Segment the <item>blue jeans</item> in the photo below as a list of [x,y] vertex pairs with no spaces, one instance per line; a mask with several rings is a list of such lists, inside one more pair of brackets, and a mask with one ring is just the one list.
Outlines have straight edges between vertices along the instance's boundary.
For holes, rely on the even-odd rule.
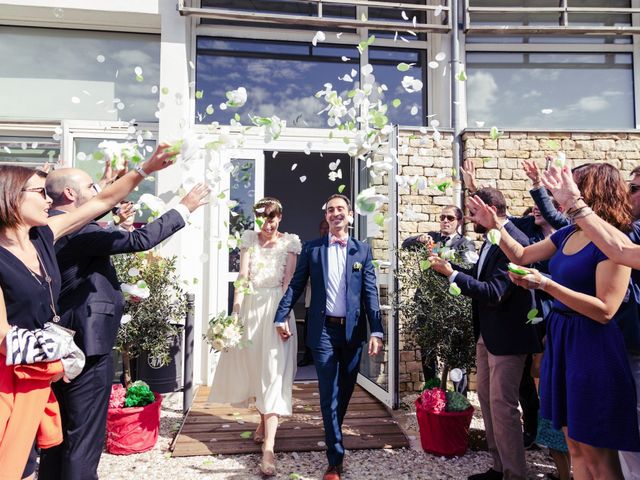
[[345,452],[344,448],[341,428],[346,411],[357,380],[363,345],[347,345],[345,337],[345,327],[327,322],[323,328],[319,343],[312,351],[314,362],[318,377],[320,400],[329,465],[341,465]]

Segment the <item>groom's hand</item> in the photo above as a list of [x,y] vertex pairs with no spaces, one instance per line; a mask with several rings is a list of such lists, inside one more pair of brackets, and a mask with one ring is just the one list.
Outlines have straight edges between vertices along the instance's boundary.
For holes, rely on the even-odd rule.
[[291,333],[289,327],[288,322],[285,323],[277,326],[276,329],[281,339],[284,341],[288,340],[291,335]]
[[368,347],[368,352],[371,357],[375,356],[382,351],[383,347],[383,342],[380,338],[375,336],[371,336]]

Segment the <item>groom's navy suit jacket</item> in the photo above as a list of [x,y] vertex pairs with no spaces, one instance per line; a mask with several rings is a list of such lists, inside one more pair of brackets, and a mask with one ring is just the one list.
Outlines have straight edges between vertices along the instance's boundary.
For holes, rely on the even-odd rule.
[[[372,262],[372,253],[369,245],[349,237],[345,269],[346,279],[346,341],[348,345],[357,346],[367,341],[367,329],[366,320],[368,319],[371,332],[383,333],[374,266]],[[318,239],[305,243],[298,259],[295,272],[276,312],[275,323],[285,322],[291,309],[305,289],[308,277],[311,279],[311,301],[309,309],[306,344],[312,349],[318,345],[324,324],[326,313],[327,274],[328,266],[327,252],[329,239],[328,235]]]
[[[507,266],[510,261],[497,245],[491,245],[478,276],[478,263],[468,270],[454,265],[453,268],[459,272],[454,281],[460,287],[462,294],[472,299],[472,315],[476,342],[481,334],[488,351],[494,355],[515,355],[541,352],[541,346],[537,327],[527,323],[527,315],[530,309],[536,306],[530,291],[517,286],[509,279]],[[529,244],[528,238],[511,222],[507,222],[504,227],[516,241],[525,247]]]

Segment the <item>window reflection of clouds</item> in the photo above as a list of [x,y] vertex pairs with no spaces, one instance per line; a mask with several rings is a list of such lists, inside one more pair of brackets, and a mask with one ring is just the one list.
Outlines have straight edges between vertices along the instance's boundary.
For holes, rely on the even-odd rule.
[[[357,85],[357,74],[352,83],[337,79],[354,69],[358,72],[358,52],[353,48],[338,46],[318,46],[313,48],[307,44],[248,41],[221,41],[201,36],[198,40],[197,89],[203,91],[203,97],[197,100],[196,121],[200,123],[220,122],[226,124],[236,113],[234,109],[220,110],[218,105],[225,100],[225,92],[243,85],[248,91],[248,101],[240,111],[242,122],[247,123],[246,113],[263,116],[277,115],[287,121],[289,126],[310,127],[326,127],[326,118],[317,114],[325,105],[313,95],[327,83],[331,83],[337,91],[344,93]],[[425,107],[424,92],[409,94],[400,86],[404,74],[424,79],[424,53],[410,50],[390,49],[370,49],[371,61],[378,84],[384,83],[389,90],[381,96],[389,105],[388,115],[391,122],[404,125],[424,125]],[[399,72],[396,67],[399,62],[416,63],[415,67],[408,72]],[[397,97],[403,103],[397,108],[391,107],[391,101]],[[204,113],[210,104],[215,108],[214,114],[209,116]],[[416,115],[409,113],[414,105],[419,109]],[[341,61],[342,55],[351,58],[348,62]]]
[[[466,58],[469,77],[467,84],[468,112],[468,124],[475,127],[475,122],[483,122],[487,125],[496,125],[502,128],[566,128],[570,129],[623,128],[633,128],[633,85],[630,55],[626,54],[519,54],[519,61],[507,63],[496,54],[469,53]],[[542,109],[551,109],[553,113],[543,114]],[[512,61],[515,56],[509,55]]]
[[[7,106],[13,118],[85,118],[111,120],[116,116],[122,120],[156,121],[154,114],[156,110],[157,95],[151,93],[151,86],[159,83],[160,51],[159,36],[123,33],[60,30],[54,29],[14,27],[3,27],[0,34],[0,85],[15,79],[31,79],[44,91],[50,91],[53,80],[68,80],[84,86],[72,94],[81,99],[82,105],[74,110],[68,97],[62,95],[50,96],[47,103],[35,103],[36,92],[25,87]],[[142,67],[144,81],[137,83],[134,71],[136,66]],[[116,110],[113,101],[116,97],[125,105],[123,111]],[[111,85],[112,96],[105,97],[105,85]],[[97,61],[98,54],[105,57],[104,64]],[[12,104],[23,106],[13,113]]]
[[[237,110],[233,109],[221,110],[218,105],[226,100],[225,92],[243,85],[248,91],[247,103],[240,111],[242,123],[247,123],[246,113],[262,116],[277,115],[286,120],[290,126],[309,127],[326,127],[326,120],[317,114],[325,105],[315,97],[315,93],[323,88],[324,83],[329,82],[337,89],[350,89],[354,85],[339,81],[338,77],[350,72],[352,68],[359,69],[355,63],[342,62],[340,56],[345,55],[357,58],[355,49],[326,47],[311,49],[309,45],[271,42],[220,42],[209,39],[199,39],[198,49],[221,49],[223,43],[227,52],[212,52],[209,56],[199,52],[196,76],[197,89],[203,91],[203,97],[197,101],[196,110],[202,115],[202,119],[195,118],[200,123],[208,123],[215,120],[224,124],[229,122]],[[208,104],[214,105],[215,113],[209,117],[204,114]],[[255,58],[256,51],[273,58]]]

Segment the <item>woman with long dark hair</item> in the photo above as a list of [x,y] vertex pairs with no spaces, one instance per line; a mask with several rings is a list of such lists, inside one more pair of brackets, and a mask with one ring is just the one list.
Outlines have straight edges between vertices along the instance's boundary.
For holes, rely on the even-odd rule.
[[[528,269],[526,275],[510,274],[513,281],[522,287],[540,289],[554,297],[553,309],[548,319],[546,348],[540,378],[541,415],[552,421],[555,428],[563,428],[572,458],[575,479],[622,479],[617,450],[640,451],[640,443],[636,414],[636,396],[634,383],[627,359],[623,337],[616,323],[612,321],[623,300],[628,287],[631,270],[607,258],[575,224],[563,228],[541,242],[525,247],[518,244],[496,220],[492,209],[474,196],[468,203],[472,218],[486,227],[501,230],[500,247],[512,262],[525,265],[548,259],[552,278],[543,277],[536,269]],[[629,231],[632,219],[628,190],[617,169],[609,164],[591,164],[575,172],[575,180],[582,193],[584,202],[605,221],[621,231]],[[575,220],[586,213],[586,209],[569,205],[567,215]],[[514,318],[509,321],[527,321]]]
[[[51,202],[45,187],[46,173],[21,166],[0,166],[0,266],[0,285],[6,306],[8,324],[28,331],[41,329],[49,322],[57,323],[59,316],[57,301],[60,290],[60,275],[54,249],[54,242],[60,237],[72,232],[108,211],[120,201],[140,183],[144,177],[169,165],[175,153],[165,152],[166,145],[161,145],[149,160],[106,188],[94,198],[76,210],[67,214],[49,217],[48,212]],[[17,441],[11,438],[1,438],[2,445],[10,441],[15,465],[26,464],[22,478],[29,478],[35,473],[36,453],[33,447],[36,430],[22,433],[28,441]],[[5,332],[1,330],[0,342],[4,343]],[[5,365],[5,359],[3,355],[0,364]],[[3,465],[3,474],[7,474]]]

